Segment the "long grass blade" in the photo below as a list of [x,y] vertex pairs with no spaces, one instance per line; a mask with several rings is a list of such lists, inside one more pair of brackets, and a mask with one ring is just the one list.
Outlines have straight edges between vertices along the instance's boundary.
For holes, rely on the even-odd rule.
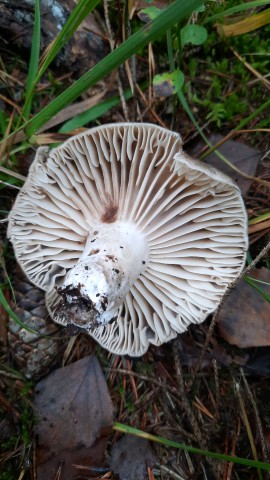
[[33,97],[35,83],[35,79],[38,71],[39,58],[40,52],[40,31],[41,27],[40,14],[40,7],[39,0],[35,0],[35,16],[33,33],[32,38],[32,44],[29,65],[28,70],[28,74],[26,83],[25,98],[25,102],[20,118],[24,118],[28,119],[30,114]]
[[198,7],[203,4],[203,0],[177,0],[164,10],[162,14],[147,24],[131,36],[116,49],[108,55],[64,92],[55,99],[32,119],[26,127],[25,132],[28,137],[37,132],[42,125],[73,101],[85,91],[90,88],[133,55],[149,43],[159,37],[180,20],[187,17]]
[[265,6],[270,4],[270,0],[256,0],[251,2],[243,3],[243,4],[232,7],[222,12],[213,15],[207,18],[203,23],[204,24],[208,23],[214,20],[230,15],[244,11],[249,9],[254,8],[261,6]]
[[49,52],[41,66],[37,76],[35,80],[35,84],[37,83],[44,73],[50,64],[54,59],[59,52],[72,36],[76,30],[83,21],[95,8],[99,2],[99,0],[80,0],[75,7],[69,17],[63,28],[59,34],[56,38]]
[[9,305],[6,299],[2,290],[1,288],[0,291],[0,302],[8,314],[16,323],[29,332],[35,334],[39,333],[38,332],[26,326],[18,317],[13,311]]
[[244,280],[256,290],[257,290],[260,295],[269,303],[270,303],[270,295],[264,290],[259,287],[253,279],[245,275]]
[[270,219],[270,212],[266,212],[268,213],[261,214],[260,216],[254,218],[249,221],[249,225],[254,225],[264,221]]
[[116,422],[115,421],[113,428],[117,431],[128,434],[131,434],[143,438],[168,446],[184,450],[188,452],[205,456],[223,461],[232,462],[238,464],[244,465],[250,467],[259,468],[263,470],[270,471],[270,464],[254,460],[251,460],[239,457],[216,453],[199,449],[200,448],[193,447],[164,438],[156,435],[150,434],[141,430]]

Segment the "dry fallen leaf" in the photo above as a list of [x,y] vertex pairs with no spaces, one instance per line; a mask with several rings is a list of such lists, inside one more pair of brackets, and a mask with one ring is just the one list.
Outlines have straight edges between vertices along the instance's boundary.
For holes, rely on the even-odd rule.
[[126,435],[119,440],[113,447],[112,454],[110,461],[110,468],[114,473],[119,475],[120,480],[144,480],[148,478],[147,471],[147,466],[153,466],[156,461],[150,442],[147,440],[136,437],[130,435]]
[[[245,174],[250,176],[254,176],[261,156],[261,152],[242,143],[235,140],[228,140],[217,149],[225,158],[226,158],[238,169]],[[241,174],[234,170],[221,159],[217,155],[214,151],[205,158],[206,163],[222,171],[233,179],[240,189],[243,195],[249,190],[252,180],[244,177]],[[196,157],[206,145],[202,140],[196,146],[188,151],[188,153]],[[209,141],[212,145],[218,144],[223,138],[223,136],[219,134],[214,134],[210,136]]]
[[[241,280],[233,290],[225,301],[218,318],[218,326],[220,335],[229,343],[243,348],[251,347],[270,346],[270,303],[266,301],[260,293],[252,286],[248,284],[245,280]],[[253,270],[249,277],[266,282],[270,282],[270,272],[266,267],[261,269]],[[270,287],[264,284],[256,283],[259,288],[270,294]]]
[[91,355],[66,367],[60,368],[38,383],[35,395],[35,404],[37,447],[36,455],[37,461],[37,480],[50,480],[57,477],[58,480],[71,480],[79,477],[88,478],[94,468],[102,467],[107,438],[113,422],[113,406],[109,394],[106,382],[99,364],[95,356]]

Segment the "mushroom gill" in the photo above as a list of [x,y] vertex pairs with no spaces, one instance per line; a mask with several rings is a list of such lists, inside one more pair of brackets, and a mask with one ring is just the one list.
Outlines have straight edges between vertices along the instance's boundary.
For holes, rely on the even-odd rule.
[[247,221],[241,194],[231,179],[216,170],[186,156],[182,151],[182,142],[178,134],[150,124],[122,123],[97,127],[71,138],[61,146],[49,152],[46,148],[40,148],[32,165],[26,182],[18,196],[9,218],[8,234],[13,244],[18,262],[33,283],[46,291],[46,300],[50,314],[55,321],[64,325],[72,324],[85,330],[107,349],[118,354],[143,355],[150,344],[160,345],[186,330],[190,324],[202,322],[216,308],[228,287],[243,268],[247,246]]

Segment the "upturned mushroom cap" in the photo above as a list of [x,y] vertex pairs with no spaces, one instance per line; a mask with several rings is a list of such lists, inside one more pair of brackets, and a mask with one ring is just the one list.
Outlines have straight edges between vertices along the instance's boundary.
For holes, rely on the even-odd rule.
[[108,350],[118,354],[143,355],[150,344],[159,345],[170,340],[186,330],[191,323],[200,323],[216,309],[228,287],[243,269],[247,246],[247,218],[240,192],[231,179],[220,172],[183,154],[181,138],[178,134],[152,124],[120,123],[97,127],[71,138],[61,146],[50,151],[46,147],[39,148],[26,181],[18,196],[9,217],[8,235],[13,244],[18,262],[33,283],[46,291],[47,305],[53,320],[64,325],[73,324],[84,329]]

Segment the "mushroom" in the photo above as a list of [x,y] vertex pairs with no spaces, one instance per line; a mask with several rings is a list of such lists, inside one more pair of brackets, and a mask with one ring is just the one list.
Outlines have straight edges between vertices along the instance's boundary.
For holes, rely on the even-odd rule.
[[50,152],[47,147],[39,148],[25,184],[18,195],[9,217],[8,235],[13,244],[18,262],[30,280],[37,286],[46,291],[46,301],[49,312],[54,321],[66,326],[74,326],[87,332],[108,350],[117,354],[142,355],[147,351],[149,344],[160,345],[186,330],[190,324],[201,322],[216,309],[227,289],[243,269],[247,246],[247,220],[244,205],[239,190],[229,177],[203,163],[190,158],[182,150],[182,142],[179,134],[149,123],[117,123],[94,128],[75,136]]

